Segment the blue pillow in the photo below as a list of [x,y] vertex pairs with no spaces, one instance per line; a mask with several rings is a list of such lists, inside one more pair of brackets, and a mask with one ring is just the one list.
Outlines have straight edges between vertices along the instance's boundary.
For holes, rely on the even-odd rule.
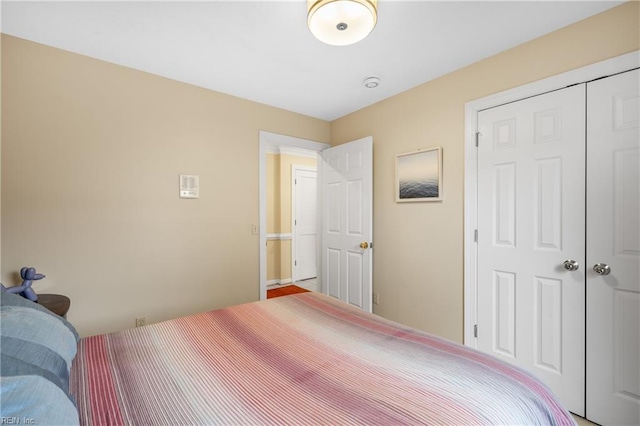
[[[0,311],[0,335],[4,338],[11,338],[17,341],[29,342],[47,348],[60,356],[66,363],[67,370],[71,367],[71,363],[77,352],[77,335],[72,333],[59,317],[55,317],[33,308],[16,306],[1,306]],[[10,355],[20,357],[19,355],[11,351]],[[4,349],[0,349],[4,353]]]
[[75,406],[66,393],[61,391],[57,386],[45,378],[37,375],[29,376],[13,376],[0,378],[0,416],[7,425],[12,421],[16,424],[51,425],[79,425],[79,416]]
[[[0,355],[0,371],[3,379],[11,377],[16,378],[22,377],[37,376],[44,378],[48,381],[56,386],[63,392],[68,395],[69,385],[69,373],[66,369],[64,361],[60,356],[45,348],[22,341],[17,341],[17,339],[2,337],[2,352]],[[19,352],[19,357],[13,355],[9,352]]]
[[63,318],[55,314],[37,303],[31,301],[21,296],[11,293],[0,291],[0,309],[5,307],[12,306],[23,307],[35,310],[46,314],[57,320],[62,322],[76,338],[76,341],[79,340],[78,334],[74,327],[67,321]]
[[73,326],[61,317],[54,314],[45,308],[18,295],[0,292],[0,371],[1,375],[0,398],[2,402],[0,406],[1,418],[37,424],[78,424],[78,417],[73,399],[69,393],[69,377],[71,365],[77,351],[78,334]]

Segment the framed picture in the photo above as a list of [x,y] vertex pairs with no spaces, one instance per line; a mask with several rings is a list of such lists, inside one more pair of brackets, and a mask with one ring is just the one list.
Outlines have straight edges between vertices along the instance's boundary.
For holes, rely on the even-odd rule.
[[443,189],[442,184],[442,147],[437,147],[396,155],[396,202],[410,202],[441,201]]

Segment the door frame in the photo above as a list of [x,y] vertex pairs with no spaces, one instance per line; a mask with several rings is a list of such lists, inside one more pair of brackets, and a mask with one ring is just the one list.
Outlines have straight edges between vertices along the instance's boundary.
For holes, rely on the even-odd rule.
[[[296,237],[296,226],[295,224],[297,212],[296,207],[297,196],[295,179],[297,171],[311,171],[316,173],[316,182],[317,180],[317,167],[295,164],[293,164],[291,168],[292,175],[291,188],[291,227],[292,231],[291,246],[291,254],[292,282],[295,283],[298,279],[295,262],[296,260],[296,250],[297,246]],[[319,210],[317,201],[318,199],[318,194],[316,197],[316,212]],[[316,243],[320,237],[319,232],[316,235]],[[316,223],[317,223],[318,217],[316,213]],[[316,267],[318,264],[317,259],[316,261]]]
[[465,138],[464,143],[465,153],[464,206],[464,323],[463,337],[465,345],[477,348],[477,340],[474,336],[474,331],[477,320],[477,247],[475,236],[477,228],[477,153],[476,145],[477,115],[479,111],[559,89],[575,84],[587,82],[592,80],[640,67],[640,51],[635,51],[624,55],[576,69],[531,83],[471,101],[465,104]]
[[[300,153],[314,151],[318,153],[331,146],[330,144],[274,133],[260,130],[259,133],[259,254],[259,300],[265,300],[267,288],[267,231],[266,227],[267,219],[267,154],[271,152],[278,152],[285,150],[289,153],[293,153],[297,151]],[[318,205],[318,209],[321,205],[321,199],[319,194]],[[321,268],[318,268],[318,275],[320,280]],[[321,240],[321,234],[317,239]]]

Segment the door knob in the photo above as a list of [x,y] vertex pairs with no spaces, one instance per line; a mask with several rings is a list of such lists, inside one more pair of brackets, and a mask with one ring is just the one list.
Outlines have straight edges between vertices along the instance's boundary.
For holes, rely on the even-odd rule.
[[365,249],[367,249],[369,246],[368,242],[363,242],[360,244],[360,248]]
[[567,270],[571,271],[575,271],[579,269],[579,264],[577,261],[573,260],[569,259],[571,260],[565,260],[563,263],[564,268]]
[[611,268],[606,264],[602,263],[598,263],[594,265],[593,269],[597,274],[602,275],[607,275],[611,272]]

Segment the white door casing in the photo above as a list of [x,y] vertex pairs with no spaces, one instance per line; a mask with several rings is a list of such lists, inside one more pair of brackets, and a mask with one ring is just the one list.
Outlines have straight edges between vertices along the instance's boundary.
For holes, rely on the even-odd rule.
[[[587,261],[585,266],[587,297],[587,417],[598,424],[640,425],[640,121],[640,71],[636,70],[588,83],[587,129]],[[605,264],[611,269],[608,275],[600,275],[593,270],[594,264]]]
[[[327,294],[369,312],[372,311],[372,218],[372,153],[373,141],[370,136],[362,139],[324,150],[321,155],[320,168],[320,176],[322,200],[322,242],[321,257],[322,271],[321,278],[323,291]],[[366,243],[367,248],[361,248],[361,243]]]
[[477,246],[476,241],[477,219],[477,144],[476,140],[477,126],[477,116],[480,111],[566,87],[575,84],[593,80],[637,68],[640,64],[640,51],[636,51],[579,68],[481,98],[467,102],[465,106],[465,159],[464,166],[465,170],[464,187],[464,344],[476,348],[475,327],[477,323]]
[[317,259],[316,255],[318,227],[317,218],[317,173],[316,169],[308,166],[292,165],[292,228],[293,232],[292,245],[292,274],[293,282],[317,277]]
[[[465,105],[465,200],[464,216],[465,220],[464,245],[464,313],[464,341],[467,346],[477,347],[476,331],[478,304],[478,277],[477,273],[478,263],[478,245],[475,237],[478,228],[477,144],[476,138],[478,113],[483,110],[562,88],[582,82],[593,81],[606,76],[610,76],[640,67],[640,50],[583,67],[499,93],[469,102]],[[591,418],[593,411],[589,406],[591,389],[587,388],[586,418]],[[588,360],[592,358],[590,348],[587,354],[587,365],[592,369],[597,369],[602,367],[590,365]],[[591,337],[586,340],[596,345],[600,340]],[[612,382],[613,376],[602,377],[605,382]],[[587,380],[587,387],[596,383],[592,378]],[[584,269],[593,267],[588,263],[580,266]],[[631,336],[637,336],[637,333],[626,333]],[[637,370],[635,375],[631,374],[630,377],[637,377]],[[611,335],[613,331],[610,327],[608,331]],[[589,293],[587,288],[587,298],[589,301]],[[601,348],[605,347],[607,342],[605,341]]]
[[[584,231],[585,85],[579,85],[483,111],[478,114],[479,147],[478,154],[478,348],[526,369],[540,378],[555,392],[566,407],[576,414],[584,415]],[[575,272],[565,269],[564,260],[574,260],[580,267]]]

